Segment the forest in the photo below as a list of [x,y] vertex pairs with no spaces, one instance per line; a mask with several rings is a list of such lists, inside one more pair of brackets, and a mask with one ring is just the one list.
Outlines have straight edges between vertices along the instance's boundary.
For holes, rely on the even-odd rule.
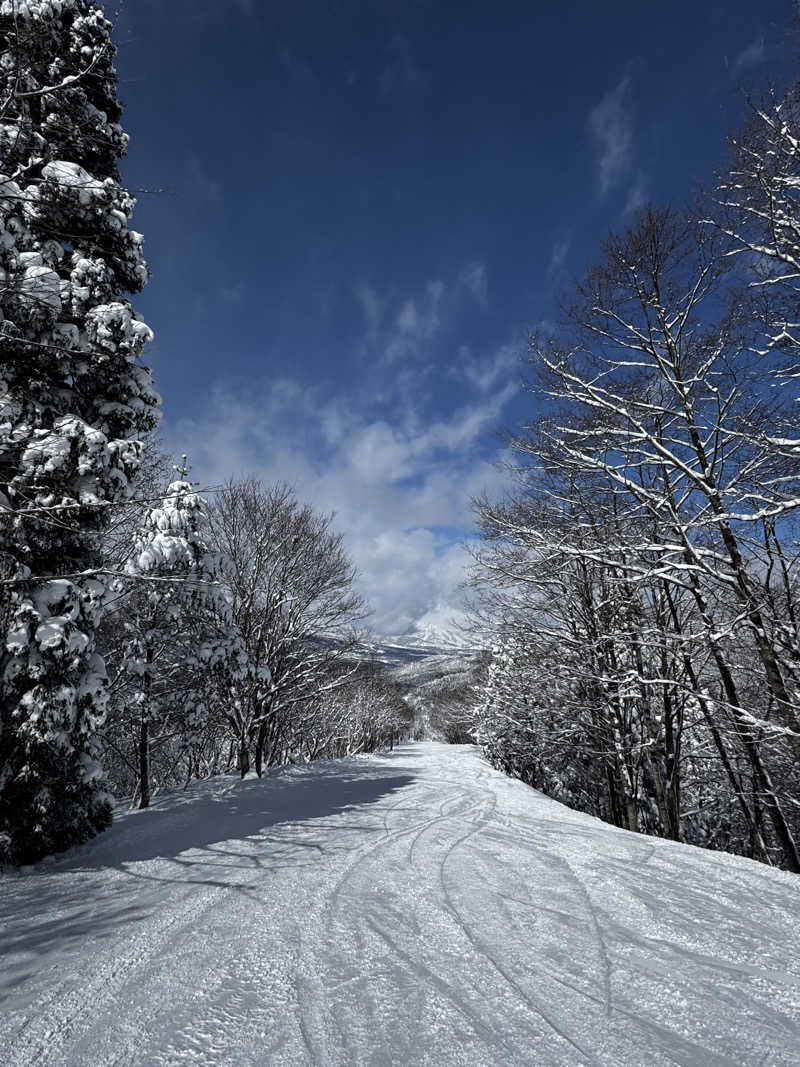
[[152,333],[131,302],[149,278],[140,235],[129,226],[135,202],[119,175],[128,140],[121,123],[110,21],[90,0],[1,0],[0,13],[0,552],[0,864],[25,864],[85,840],[109,826],[114,795],[145,808],[155,791],[236,769],[238,774],[387,748],[425,727],[437,738],[478,743],[494,766],[564,803],[631,831],[735,853],[800,873],[800,614],[797,523],[800,504],[800,444],[796,412],[800,359],[800,89],[775,90],[746,105],[740,131],[720,150],[721,172],[686,205],[646,204],[604,244],[553,320],[532,336],[524,370],[532,417],[506,434],[514,489],[500,500],[486,494],[474,502],[480,540],[469,575],[476,655],[410,696],[368,653],[364,628],[370,614],[333,516],[300,499],[292,485],[245,478],[207,487],[190,480],[191,458],[163,456],[157,435],[160,400],[144,358]]
[[140,356],[152,333],[129,302],[148,280],[140,235],[128,226],[135,199],[121,186],[117,163],[128,145],[117,97],[110,22],[100,8],[83,0],[0,5],[0,39],[3,43],[0,203],[0,254],[3,280],[0,331],[0,623],[0,862],[23,864],[82,841],[109,825],[114,794],[147,808],[153,791],[235,768],[242,775],[282,763],[340,756],[391,745],[409,731],[410,709],[361,648],[365,605],[354,588],[355,572],[329,516],[300,501],[291,487],[237,479],[204,494],[190,479],[186,457],[177,465],[161,453],[155,433],[160,400]]
[[800,129],[796,88],[752,105],[741,133],[731,142],[727,172],[689,208],[645,206],[631,226],[609,236],[594,265],[574,288],[558,328],[531,338],[527,386],[538,417],[508,437],[517,489],[503,501],[476,501],[483,542],[473,572],[477,606],[497,635],[474,731],[495,765],[566,803],[627,829],[742,854],[800,872],[798,762],[800,756],[797,510],[800,503],[800,443],[797,434]]

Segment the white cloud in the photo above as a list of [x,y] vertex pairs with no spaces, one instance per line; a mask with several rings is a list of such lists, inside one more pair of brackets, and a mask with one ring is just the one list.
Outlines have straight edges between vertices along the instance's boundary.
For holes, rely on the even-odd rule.
[[[375,610],[375,632],[402,633],[420,619],[449,618],[461,610],[460,580],[464,557],[458,544],[474,526],[469,501],[486,490],[494,497],[506,482],[491,460],[498,450],[490,434],[502,423],[505,407],[518,390],[516,369],[522,345],[501,345],[480,359],[463,346],[452,359],[453,331],[463,314],[486,300],[486,267],[473,261],[456,269],[447,281],[435,278],[409,292],[382,290],[366,278],[350,285],[349,293],[360,313],[359,339],[352,345],[360,366],[358,377],[308,389],[292,378],[283,378],[237,394],[220,387],[211,392],[207,408],[175,424],[165,423],[163,432],[170,451],[189,454],[195,476],[207,486],[245,475],[259,477],[266,485],[285,480],[320,513],[336,513],[335,522],[361,575],[359,588]],[[456,384],[462,403],[449,411],[441,411],[441,387]]]
[[480,358],[474,357],[464,345],[460,348],[457,370],[464,377],[471,387],[484,394],[490,391],[499,381],[503,380],[510,384],[518,379],[521,360],[524,349],[521,344],[505,344],[496,349],[490,356]]
[[572,241],[571,237],[568,236],[556,241],[553,245],[548,270],[551,274],[557,273],[563,267],[571,247]]
[[464,267],[459,276],[459,282],[472,296],[479,305],[484,308],[488,306],[488,280],[486,266],[481,263],[472,263]]
[[346,545],[360,573],[360,589],[375,611],[371,624],[378,633],[402,633],[431,612],[461,611],[460,581],[463,556],[457,544],[471,527],[470,499],[486,489],[493,495],[500,492],[505,479],[486,455],[486,439],[515,388],[511,385],[430,423],[410,411],[394,423],[356,410],[350,397],[321,399],[319,392],[304,390],[294,381],[281,379],[258,396],[241,396],[217,390],[203,415],[163,427],[167,446],[176,453],[188,452],[194,475],[205,485],[219,484],[231,476],[256,476],[268,484],[283,480],[294,485],[300,498],[321,512],[336,512],[335,526],[344,533]]
[[642,174],[639,174],[636,180],[631,188],[627,198],[624,210],[624,214],[629,215],[634,215],[644,206],[648,198],[648,189],[646,180]]
[[[422,319],[417,310],[416,303],[412,300],[407,300],[397,318],[396,323],[397,328],[401,334],[421,334]],[[430,331],[426,331],[429,337],[434,331],[436,320],[434,314],[433,321],[433,327]]]
[[465,302],[476,303],[483,308],[488,307],[488,276],[485,264],[472,262],[462,266],[448,282],[438,279],[429,280],[417,292],[401,294],[391,290],[382,292],[364,279],[352,285],[352,293],[362,313],[365,329],[362,345],[364,351],[376,356],[386,365],[414,361],[420,363],[428,356],[443,331],[465,307]]
[[384,303],[373,288],[365,282],[360,281],[353,288],[354,295],[361,307],[364,317],[369,337],[373,339],[377,336],[377,332],[380,325],[384,307]]
[[442,281],[436,280],[427,283],[421,296],[405,299],[383,343],[383,356],[387,362],[416,357],[424,354],[426,347],[434,338],[440,329],[441,321],[440,310],[446,287]]
[[745,70],[761,64],[765,59],[766,52],[764,36],[760,35],[741,51],[735,58],[731,67],[731,77],[735,78]]
[[431,630],[433,635],[451,635],[458,640],[464,638],[464,630],[467,626],[469,617],[465,610],[463,583],[471,560],[465,543],[453,545],[437,554],[432,562],[427,562],[426,573],[430,588],[437,590],[437,599],[419,615],[413,618],[414,629],[423,634]]
[[628,71],[615,87],[608,91],[591,111],[588,120],[588,129],[597,153],[598,177],[601,192],[605,193],[618,183],[629,169],[631,162],[633,142],[633,111],[631,97],[631,75]]

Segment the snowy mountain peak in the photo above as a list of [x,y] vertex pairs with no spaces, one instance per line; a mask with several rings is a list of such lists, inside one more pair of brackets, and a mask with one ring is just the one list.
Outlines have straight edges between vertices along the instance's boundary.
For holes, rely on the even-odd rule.
[[425,621],[424,617],[409,632],[398,635],[376,635],[373,640],[380,645],[421,650],[440,651],[475,651],[479,646],[478,639],[453,620],[450,625]]

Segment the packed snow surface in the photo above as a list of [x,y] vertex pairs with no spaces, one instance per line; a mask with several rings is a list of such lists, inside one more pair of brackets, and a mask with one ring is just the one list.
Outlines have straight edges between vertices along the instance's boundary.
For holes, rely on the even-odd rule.
[[294,768],[259,779],[220,778],[162,798],[149,811],[126,814],[100,839],[58,860],[5,877],[0,888],[0,1061],[5,1065],[57,1064],[493,1065],[797,1065],[800,1061],[800,884],[798,878],[743,860],[620,831],[564,807],[489,768],[473,747],[416,743],[387,754]]

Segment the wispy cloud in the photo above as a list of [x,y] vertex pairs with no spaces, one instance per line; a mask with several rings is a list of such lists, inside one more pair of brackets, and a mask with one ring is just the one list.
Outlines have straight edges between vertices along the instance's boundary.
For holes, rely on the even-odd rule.
[[365,327],[365,345],[384,363],[389,364],[418,359],[425,355],[441,328],[443,304],[449,287],[440,279],[428,281],[416,294],[399,297],[396,292],[382,293],[375,287],[362,279],[352,286],[353,295],[361,310]]
[[644,175],[640,173],[637,177],[629,192],[624,209],[624,214],[629,215],[634,215],[644,206],[648,199],[648,185]]
[[483,308],[488,307],[488,277],[485,265],[481,263],[470,263],[463,268],[459,276],[459,282]]
[[429,612],[460,611],[458,543],[472,525],[468,501],[483,489],[499,493],[503,478],[486,454],[485,440],[515,390],[508,385],[439,419],[429,420],[410,410],[392,421],[365,410],[354,410],[350,396],[323,397],[320,391],[304,389],[293,379],[282,379],[255,396],[215,390],[206,411],[163,428],[167,443],[176,453],[188,452],[196,475],[207,484],[220,483],[232,474],[257,476],[267,484],[284,479],[296,487],[299,497],[321,512],[336,512],[336,523],[359,570],[361,591],[377,611],[373,624],[377,632],[402,632]]
[[551,252],[550,262],[548,268],[549,273],[554,274],[562,269],[564,265],[572,244],[571,236],[567,236],[554,242]]
[[[465,557],[458,546],[473,528],[469,501],[486,489],[492,496],[501,494],[506,478],[493,464],[500,450],[493,437],[518,389],[517,363],[523,346],[509,343],[480,354],[458,346],[458,329],[482,314],[488,288],[486,265],[468,260],[443,278],[433,278],[406,292],[363,278],[339,289],[356,315],[358,375],[307,386],[294,376],[251,384],[246,393],[220,385],[191,417],[162,427],[170,450],[189,453],[196,476],[208,486],[241,475],[259,476],[267,485],[283,479],[295,486],[300,498],[321,512],[336,512],[336,524],[361,575],[360,589],[375,611],[375,632],[401,633],[420,620],[439,624],[456,619],[461,609],[460,585]],[[233,302],[247,292],[233,283],[226,297]],[[444,394],[454,397],[449,410],[441,405]]]
[[518,344],[504,344],[486,357],[476,357],[463,345],[459,351],[459,358],[453,372],[462,376],[472,388],[482,394],[488,394],[499,382],[505,382],[507,386],[516,381],[520,367],[523,348]]
[[743,72],[748,69],[761,64],[766,58],[765,40],[763,35],[759,35],[735,57],[731,65],[731,77],[736,78]]
[[351,286],[352,294],[360,308],[365,328],[363,347],[379,358],[384,364],[421,363],[441,341],[443,335],[458,316],[471,307],[488,308],[488,272],[484,263],[470,261],[454,272],[446,281],[440,278],[431,279],[412,293],[398,293],[397,289],[382,290],[362,278]]
[[590,112],[587,124],[590,138],[595,148],[597,159],[598,179],[601,192],[605,193],[619,183],[631,166],[634,134],[632,101],[631,96],[632,76],[629,70],[617,84],[607,92]]
[[364,281],[360,281],[353,286],[353,291],[363,313],[368,334],[371,339],[375,339],[381,322],[384,308],[384,302],[373,287]]
[[418,356],[423,353],[427,343],[431,342],[439,330],[441,323],[440,309],[446,286],[441,280],[434,280],[427,283],[421,296],[407,299],[396,316],[384,349],[384,357],[390,362],[411,356]]

